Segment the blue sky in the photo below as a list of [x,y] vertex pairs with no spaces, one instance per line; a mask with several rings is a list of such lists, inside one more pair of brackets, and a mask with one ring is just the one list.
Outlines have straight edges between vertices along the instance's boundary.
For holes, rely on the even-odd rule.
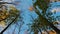
[[24,19],[23,19],[25,23],[22,27],[22,31],[19,33],[24,34],[24,31],[28,29],[28,26],[25,24],[31,23],[30,19],[31,21],[31,16],[30,15],[32,15],[34,17],[36,17],[36,13],[35,15],[34,11],[32,12],[29,10],[28,10],[30,6],[34,5],[32,4],[32,0],[21,0],[20,7],[20,8],[23,13],[22,14],[24,15],[22,15]]

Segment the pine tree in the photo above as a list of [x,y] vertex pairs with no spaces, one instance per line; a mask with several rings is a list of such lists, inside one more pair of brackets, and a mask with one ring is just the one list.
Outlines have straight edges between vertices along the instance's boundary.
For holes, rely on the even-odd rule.
[[[47,8],[49,7],[50,0],[36,0],[36,1],[33,5],[35,11],[38,16],[38,18],[34,20],[33,24],[31,25],[31,29],[35,31],[34,32],[35,34],[39,34],[38,33],[39,30],[41,33],[41,29],[44,29],[46,31],[49,25],[49,27],[50,27],[58,33],[56,34],[60,34],[60,30],[56,27],[54,26],[52,21],[51,21],[53,17],[48,19],[47,19],[45,15],[46,15]],[[39,10],[38,10],[36,6],[38,6],[39,9],[42,9],[42,13],[41,14]],[[48,13],[48,15],[49,15],[49,14]],[[37,32],[36,33],[36,31],[37,31]]]

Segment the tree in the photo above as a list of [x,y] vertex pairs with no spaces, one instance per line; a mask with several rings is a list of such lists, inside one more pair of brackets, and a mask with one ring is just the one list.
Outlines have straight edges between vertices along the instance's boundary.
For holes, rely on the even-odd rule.
[[[11,25],[16,23],[19,17],[20,20],[21,16],[20,18],[20,12],[17,8],[16,10],[16,7],[12,6],[9,7],[10,10],[7,10],[7,8],[6,4],[11,4],[16,5],[20,2],[14,2],[16,3],[11,2],[13,3],[4,2],[5,1],[0,0],[1,1],[3,2],[1,2],[0,3],[0,9],[1,7],[0,14],[0,25],[1,23],[2,27],[4,27],[4,28],[0,33],[1,34],[3,34]],[[19,28],[21,28],[20,25]],[[5,27],[5,26],[6,26],[7,27]],[[20,30],[19,31],[20,33]]]
[[[38,18],[34,20],[40,20],[36,22],[37,21],[33,21],[37,23],[34,23],[30,26],[34,26],[30,28],[32,28],[32,29],[37,31],[37,33],[34,31],[35,34],[38,34],[38,32],[41,27],[41,26],[44,27],[44,28],[46,31],[45,27],[45,25],[47,29],[47,26],[51,27],[51,28],[57,32],[57,34],[60,34],[60,30],[56,27],[54,26],[52,21],[51,21],[53,17],[48,19],[46,17],[46,11],[49,6],[49,1],[51,0],[36,0],[36,1],[33,5],[35,11],[38,16]],[[36,6],[38,6],[39,9],[42,9],[42,13],[40,13],[40,12],[37,8]],[[40,26],[38,25],[42,25]],[[39,29],[38,30],[38,28],[39,28]]]
[[[3,30],[2,30],[0,34],[3,34],[4,31],[7,30],[7,29],[10,25],[16,21],[17,21],[17,19],[19,15],[19,11],[15,8],[14,9],[10,9],[9,15],[7,19],[4,20],[10,21],[10,22],[7,27]],[[12,8],[13,8],[13,7],[12,6]],[[13,18],[12,19],[12,17],[13,17]],[[7,23],[8,23],[8,22],[7,21]]]

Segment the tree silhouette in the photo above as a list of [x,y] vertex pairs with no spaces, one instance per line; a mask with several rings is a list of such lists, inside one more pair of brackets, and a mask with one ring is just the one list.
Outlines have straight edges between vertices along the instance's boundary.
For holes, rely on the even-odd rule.
[[[52,18],[54,17],[47,19],[46,17],[46,13],[48,6],[49,8],[50,0],[36,0],[36,1],[33,5],[35,12],[38,16],[38,18],[34,20],[32,21],[34,21],[32,25],[31,24],[31,29],[35,31],[32,31],[35,33],[33,34],[38,34],[38,31],[42,32],[41,31],[42,27],[46,32],[47,27],[49,26],[50,27],[58,33],[56,34],[60,34],[60,30],[56,27],[53,25]],[[37,8],[36,6],[38,6],[39,9],[42,9],[42,13],[40,13],[40,12]],[[49,15],[48,13],[47,15]]]

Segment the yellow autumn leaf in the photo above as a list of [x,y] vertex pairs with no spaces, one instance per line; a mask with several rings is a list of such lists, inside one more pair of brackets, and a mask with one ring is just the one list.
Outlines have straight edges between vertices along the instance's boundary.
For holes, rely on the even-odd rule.
[[0,18],[1,20],[7,18],[9,14],[7,13],[0,16]]
[[10,9],[14,11],[17,9],[13,6],[10,6]]
[[5,16],[0,17],[3,19],[4,19],[7,17]]
[[9,12],[6,12],[5,15],[8,16],[9,14]]
[[15,8],[17,7],[11,6],[10,7],[10,11],[11,9],[10,13],[13,14],[18,14],[19,10],[18,12],[18,9]]
[[5,21],[1,21],[0,24],[0,26],[5,27],[6,25]]
[[54,31],[49,31],[49,34],[58,34]]

